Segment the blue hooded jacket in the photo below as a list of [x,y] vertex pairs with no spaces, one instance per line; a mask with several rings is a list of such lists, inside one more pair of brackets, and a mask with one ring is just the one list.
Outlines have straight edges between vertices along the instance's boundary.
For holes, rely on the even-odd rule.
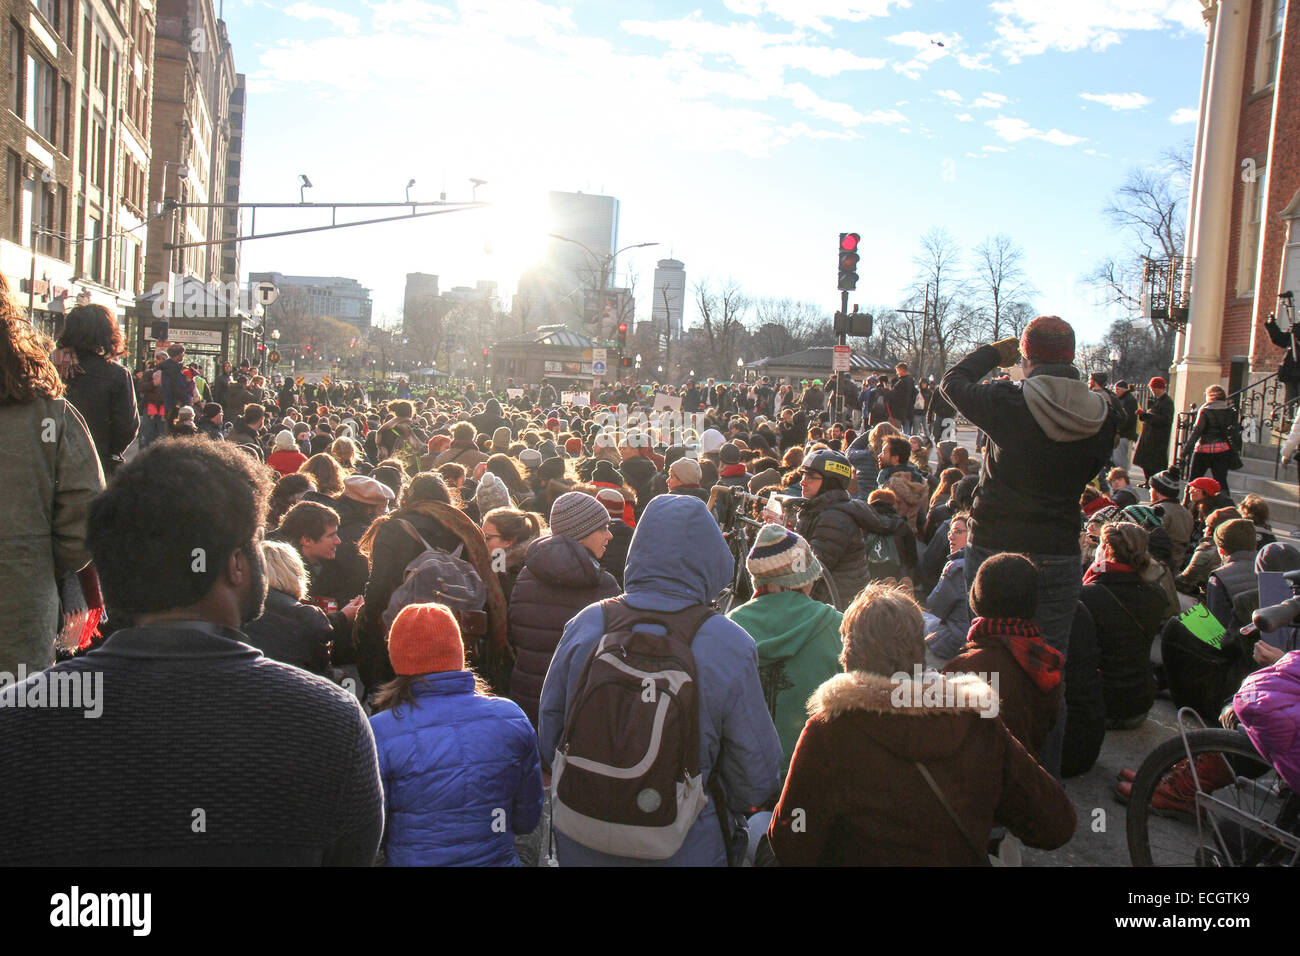
[[[692,646],[697,669],[700,710],[700,762],[705,781],[710,779],[721,749],[722,786],[731,809],[742,812],[778,795],[782,756],[779,738],[768,711],[758,673],[756,644],[746,631],[720,614],[702,624]],[[664,495],[651,500],[638,523],[629,550],[625,574],[625,597],[630,607],[668,612],[711,602],[730,581],[735,565],[717,524],[704,503],[692,496]],[[541,696],[538,732],[543,760],[549,767],[563,732],[568,703],[591,651],[604,632],[602,609],[592,604],[568,622],[548,672]],[[664,862],[615,857],[585,847],[555,832],[560,864],[567,866],[629,865],[726,866],[726,854],[712,797],[675,855]]]
[[428,674],[412,686],[415,706],[405,705],[373,715],[370,720],[376,741],[387,816],[385,842],[387,863],[392,866],[519,866],[512,835],[532,832],[540,822],[543,800],[540,762],[531,723],[514,701],[474,694],[474,674],[464,670]]

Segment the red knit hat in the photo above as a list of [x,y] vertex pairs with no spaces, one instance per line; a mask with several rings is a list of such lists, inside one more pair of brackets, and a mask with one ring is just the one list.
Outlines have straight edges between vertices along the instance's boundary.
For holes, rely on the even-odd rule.
[[1189,482],[1188,487],[1195,488],[1209,495],[1214,496],[1219,494],[1221,487],[1218,481],[1212,478],[1203,476]]
[[454,615],[447,606],[435,603],[406,605],[393,621],[388,638],[389,657],[395,673],[399,675],[415,675],[460,670],[465,668],[464,648],[458,623]]
[[1075,336],[1073,328],[1062,319],[1056,316],[1037,316],[1027,325],[1021,337],[1020,350],[1023,356],[1038,364],[1073,364],[1075,353]]
[[582,440],[576,437],[572,437],[566,440],[565,445],[566,453],[572,456],[576,456],[581,455],[583,448]]
[[1162,377],[1157,376],[1149,380],[1149,388],[1156,389],[1167,390],[1168,384],[1166,380]]

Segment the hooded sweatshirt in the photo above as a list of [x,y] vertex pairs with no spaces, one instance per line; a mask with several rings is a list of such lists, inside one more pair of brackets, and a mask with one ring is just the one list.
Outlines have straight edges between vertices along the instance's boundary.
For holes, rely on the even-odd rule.
[[990,440],[972,510],[970,544],[989,550],[1063,556],[1078,555],[1081,518],[1078,502],[1084,487],[1111,457],[1119,418],[1103,397],[1088,390],[1073,366],[1038,365],[1022,384],[1000,381],[980,384],[980,380],[997,366],[998,352],[991,346],[981,346],[945,374],[940,387],[946,397],[967,419],[984,431]]
[[838,658],[842,645],[840,633],[842,614],[830,605],[814,600],[799,591],[781,591],[755,597],[730,612],[728,618],[745,629],[755,641],[758,649],[759,673],[767,706],[779,734],[782,752],[781,771],[784,775],[807,718],[806,701],[817,688],[840,670]]
[[[781,744],[765,703],[754,641],[741,627],[718,614],[703,622],[692,644],[699,687],[700,768],[706,782],[718,771],[729,808],[742,812],[776,797],[780,782]],[[632,609],[671,611],[711,602],[731,580],[735,564],[716,522],[703,502],[689,496],[667,495],[651,500],[634,534],[625,571],[625,599]],[[593,648],[604,634],[602,607],[589,606],[567,623],[542,689],[538,729],[543,764],[550,767],[562,735],[569,701]],[[656,866],[725,866],[726,856],[712,795],[677,853],[664,862],[622,858],[594,851],[556,831],[557,848],[561,865]]]

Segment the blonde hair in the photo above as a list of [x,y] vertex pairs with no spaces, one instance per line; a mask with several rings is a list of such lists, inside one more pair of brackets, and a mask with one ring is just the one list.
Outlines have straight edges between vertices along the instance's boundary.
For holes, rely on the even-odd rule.
[[339,437],[334,440],[329,447],[329,453],[339,464],[341,468],[350,473],[354,471],[357,459],[360,455],[360,450],[356,442],[351,437]]
[[887,676],[900,672],[911,673],[915,665],[923,662],[925,657],[924,624],[920,607],[904,588],[887,582],[875,582],[863,589],[844,613],[841,628],[843,646],[839,661],[844,671],[858,671]]
[[289,544],[272,541],[262,541],[261,546],[262,554],[265,562],[268,586],[292,596],[301,601],[306,597],[308,573],[297,550]]
[[869,434],[869,443],[873,453],[879,455],[885,440],[891,436],[900,435],[897,429],[891,422],[880,422],[872,428]]

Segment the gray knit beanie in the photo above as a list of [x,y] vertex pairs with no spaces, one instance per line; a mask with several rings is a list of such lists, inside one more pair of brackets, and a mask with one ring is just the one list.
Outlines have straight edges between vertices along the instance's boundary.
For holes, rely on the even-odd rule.
[[475,495],[475,501],[478,507],[480,516],[485,516],[490,510],[500,507],[511,507],[511,502],[508,490],[501,478],[491,472],[485,472],[479,481]]
[[567,492],[556,499],[552,505],[549,522],[552,533],[580,540],[597,531],[608,526],[610,519],[609,511],[595,498],[581,492]]

